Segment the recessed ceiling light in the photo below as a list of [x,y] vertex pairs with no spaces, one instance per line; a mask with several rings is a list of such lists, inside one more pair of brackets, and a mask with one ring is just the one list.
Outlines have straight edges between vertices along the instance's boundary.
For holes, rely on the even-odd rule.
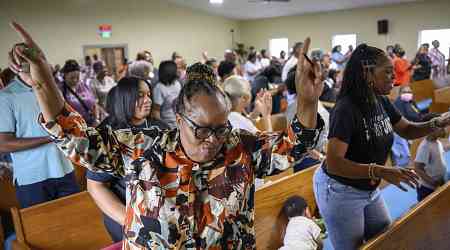
[[212,4],[222,4],[223,2],[223,0],[210,0],[208,1]]

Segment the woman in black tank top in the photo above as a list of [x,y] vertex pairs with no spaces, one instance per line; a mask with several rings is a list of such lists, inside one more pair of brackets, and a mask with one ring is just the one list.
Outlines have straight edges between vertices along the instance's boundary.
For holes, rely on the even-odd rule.
[[343,84],[339,98],[330,118],[330,127],[327,157],[321,168],[316,171],[314,179],[314,190],[319,209],[325,221],[334,248],[339,250],[356,249],[364,242],[380,232],[390,225],[391,221],[383,200],[377,187],[382,179],[406,191],[403,183],[413,187],[417,184],[418,177],[412,170],[388,167],[384,166],[393,142],[393,131],[407,139],[415,139],[426,135],[438,129],[445,128],[449,123],[449,119],[441,117],[432,122],[422,123],[412,123],[403,118],[386,97],[392,89],[394,76],[392,63],[382,50],[362,44],[353,53],[344,71]]

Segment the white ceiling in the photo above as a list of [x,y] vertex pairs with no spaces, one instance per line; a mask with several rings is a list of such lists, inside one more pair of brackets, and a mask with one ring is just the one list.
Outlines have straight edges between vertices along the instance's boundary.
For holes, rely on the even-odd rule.
[[414,2],[419,0],[292,0],[288,3],[270,2],[271,3],[258,2],[262,0],[223,0],[223,4],[210,4],[208,0],[166,0],[168,1],[189,8],[205,11],[212,14],[234,19],[242,19],[240,20],[274,17],[296,15],[300,14],[338,10],[376,6],[408,2]]

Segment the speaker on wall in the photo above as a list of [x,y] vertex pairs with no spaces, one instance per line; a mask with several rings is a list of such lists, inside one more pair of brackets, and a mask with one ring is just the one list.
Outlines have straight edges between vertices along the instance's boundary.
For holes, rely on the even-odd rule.
[[387,34],[388,32],[388,20],[386,19],[382,20],[379,20],[378,23],[378,34]]

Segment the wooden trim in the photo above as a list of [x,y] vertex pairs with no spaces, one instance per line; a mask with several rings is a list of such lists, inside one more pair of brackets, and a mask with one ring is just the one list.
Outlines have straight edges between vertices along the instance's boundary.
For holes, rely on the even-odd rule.
[[360,250],[367,250],[376,249],[377,245],[380,241],[384,241],[393,233],[399,230],[408,223],[409,220],[421,214],[423,209],[433,204],[444,195],[448,195],[446,191],[450,188],[450,182],[449,182],[424,199],[423,201],[419,203],[414,207],[405,215],[401,218],[396,221],[390,226],[388,230],[378,236],[378,237],[374,238],[361,247]]
[[[322,164],[318,164],[316,165],[315,165],[300,171],[298,172],[290,174],[292,175],[285,176],[274,181],[272,181],[268,183],[261,186],[258,190],[258,191],[264,188],[268,188],[269,187],[285,180],[289,178],[292,178],[292,176],[301,174],[307,172],[311,171],[313,172]],[[288,171],[287,169],[286,171]]]
[[4,244],[5,237],[4,230],[4,229],[1,223],[2,219],[1,215],[0,217],[0,246],[3,246]]
[[12,209],[11,207],[11,212],[13,220],[14,227],[16,234],[16,239],[21,243],[22,243],[26,244],[21,217],[19,208],[14,207]]
[[[124,58],[129,58],[128,55],[128,44],[124,43],[119,43],[117,44],[94,44],[82,45],[83,61],[84,59],[84,57],[87,56],[86,50],[87,51],[88,49],[92,49],[99,48],[101,49],[106,48],[123,48],[124,50]],[[101,56],[102,55],[98,55],[99,59]],[[130,59],[129,61],[131,61]]]
[[29,210],[35,210],[33,209],[45,206],[44,207],[48,205],[48,203],[53,203],[56,201],[61,201],[74,199],[76,197],[85,195],[87,192],[88,191],[83,191],[71,195],[62,197],[57,199],[58,200],[53,200],[42,203],[40,203],[36,205],[19,210],[22,212],[25,212]]
[[13,240],[12,243],[12,249],[15,250],[32,250],[27,244],[19,242],[18,240]]

